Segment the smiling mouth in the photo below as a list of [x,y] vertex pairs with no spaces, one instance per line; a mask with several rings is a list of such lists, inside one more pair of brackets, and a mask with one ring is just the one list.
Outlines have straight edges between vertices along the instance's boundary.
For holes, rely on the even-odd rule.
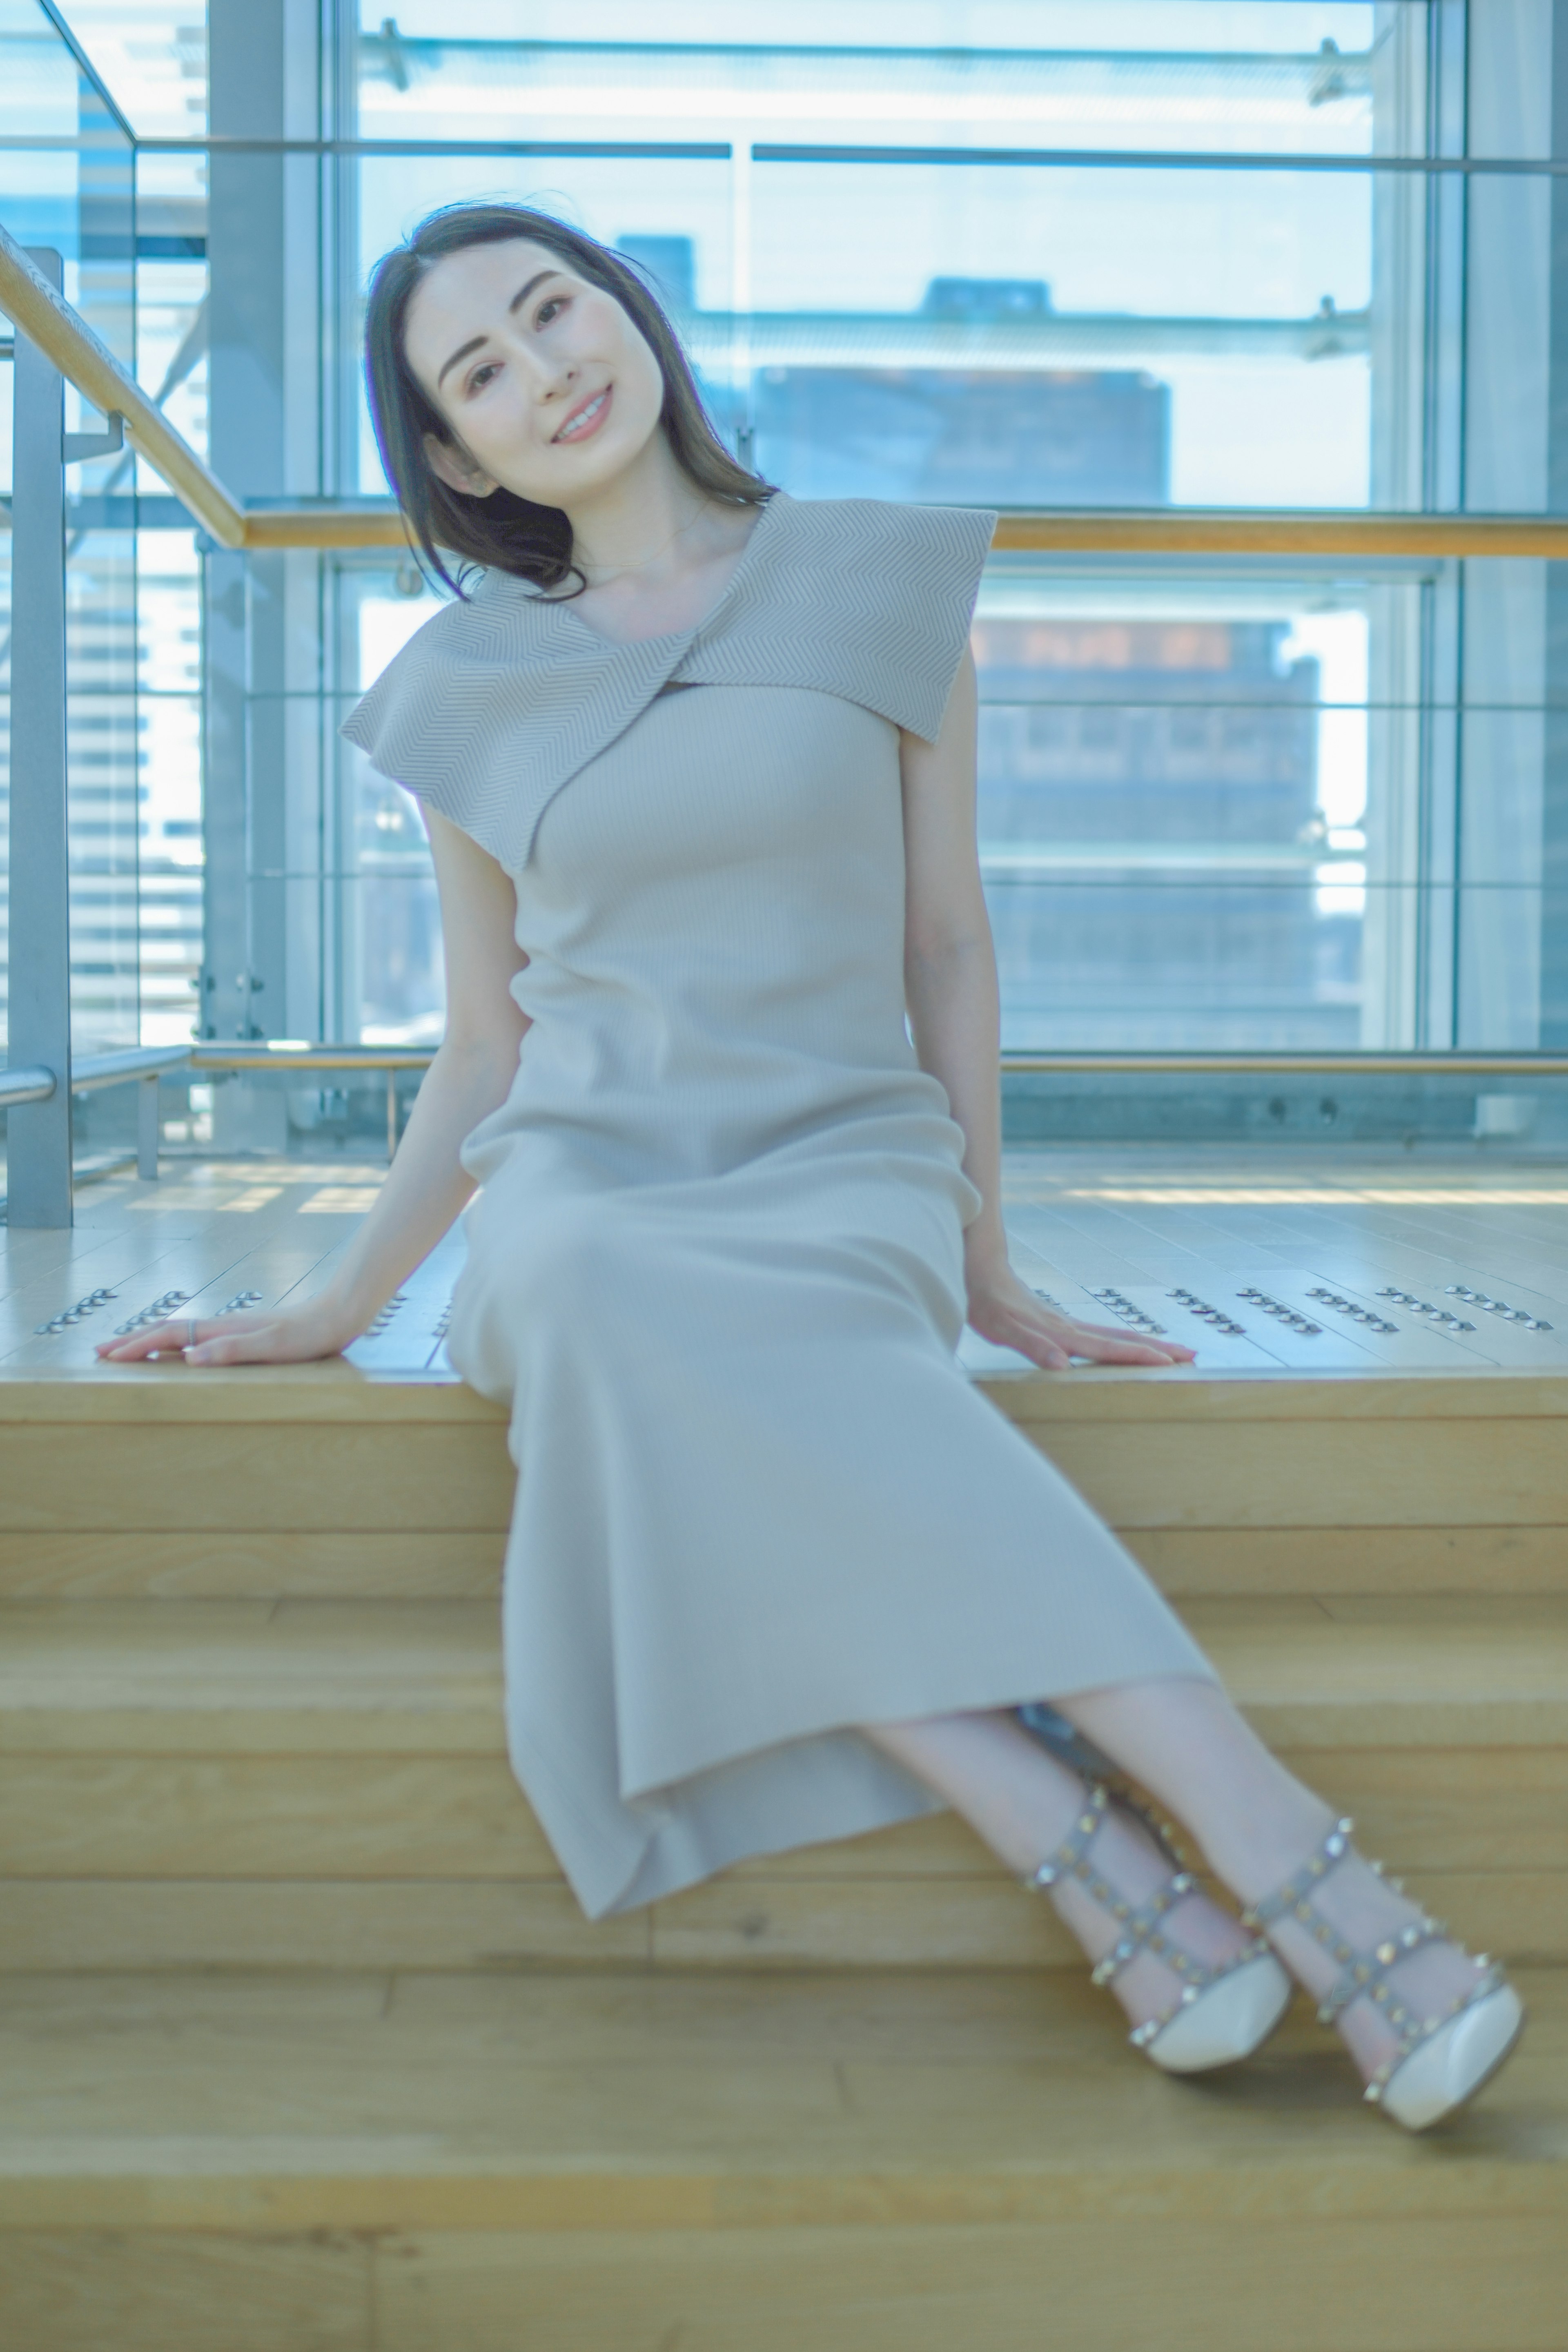
[[602,391],[576,410],[552,437],[555,442],[574,442],[591,435],[603,421],[610,404],[612,387],[606,386]]

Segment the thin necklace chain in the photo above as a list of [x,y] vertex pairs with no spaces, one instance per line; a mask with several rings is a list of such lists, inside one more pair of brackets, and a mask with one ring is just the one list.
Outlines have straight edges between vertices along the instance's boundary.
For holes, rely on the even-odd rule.
[[615,579],[644,572],[696,524],[713,503],[711,498],[705,498],[695,513],[640,563],[622,566],[589,583],[591,589],[604,585]]

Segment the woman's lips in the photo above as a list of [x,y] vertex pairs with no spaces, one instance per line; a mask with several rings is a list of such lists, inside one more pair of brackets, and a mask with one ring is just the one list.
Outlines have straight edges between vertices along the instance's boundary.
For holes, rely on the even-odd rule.
[[607,385],[602,391],[578,408],[553,437],[554,441],[575,443],[590,436],[602,425],[609,413],[612,388]]

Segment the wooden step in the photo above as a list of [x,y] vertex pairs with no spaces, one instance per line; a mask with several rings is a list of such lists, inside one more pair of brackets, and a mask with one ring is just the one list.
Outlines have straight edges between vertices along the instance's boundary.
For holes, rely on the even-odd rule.
[[[506,1760],[495,1602],[120,1601],[11,1604],[0,1674],[0,1967],[221,1965],[483,1967],[507,1964],[690,1967],[1009,1967],[1075,1958],[1047,1906],[1021,1892],[966,1829],[946,1816],[841,1845],[762,1859],[624,1921],[583,1922]],[[1513,1956],[1568,1959],[1568,1601],[1541,1597],[1487,1601],[1455,1597],[1190,1601],[1185,1612],[1254,1722],[1300,1771],[1360,1820],[1364,1838],[1474,1941]]]
[[[505,1749],[498,1614],[493,1601],[415,1602],[14,1603],[0,1620],[0,1755],[502,1756]],[[1531,1748],[1568,1745],[1568,1601],[1552,1597],[1489,1600],[1451,1597],[1190,1601],[1181,1612],[1265,1738],[1291,1748]]]
[[[454,1381],[374,1378],[339,1363],[189,1374],[178,1366],[0,1381],[0,1597],[448,1598],[495,1590],[515,1484],[500,1412]],[[1070,1477],[1175,1597],[1235,1593],[1568,1592],[1568,1379],[1507,1371],[1293,1378],[1083,1370],[991,1379],[982,1389]]]
[[447,1976],[11,1979],[0,1986],[0,2341],[37,2352],[947,2352],[960,2340],[1006,2352],[1052,2339],[1081,2352],[1197,2345],[1236,2352],[1560,2352],[1568,2213],[1568,1990],[1554,1971],[1527,1978],[1529,2050],[1440,2140],[1411,2142],[1367,2110],[1338,2046],[1302,2016],[1249,2065],[1196,2084],[1165,2079],[1127,2051],[1118,2011],[1075,1976],[465,1979]]

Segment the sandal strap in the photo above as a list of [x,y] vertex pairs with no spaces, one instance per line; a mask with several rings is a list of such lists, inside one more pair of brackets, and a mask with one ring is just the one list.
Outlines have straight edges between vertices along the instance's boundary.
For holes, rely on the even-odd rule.
[[1301,1916],[1317,1885],[1348,1854],[1354,1822],[1350,1817],[1341,1818],[1300,1868],[1273,1892],[1246,1908],[1241,1915],[1246,1925],[1260,1930],[1290,1911]]
[[[1503,1971],[1483,1955],[1479,1957],[1480,1976],[1436,2017],[1419,2017],[1401,1998],[1390,1979],[1390,1971],[1423,1947],[1450,1941],[1444,1923],[1426,1916],[1370,1948],[1357,1948],[1320,1911],[1313,1897],[1322,1879],[1352,1851],[1349,1841],[1354,1823],[1348,1817],[1339,1820],[1307,1861],[1282,1885],[1242,1912],[1243,1923],[1260,1931],[1288,1916],[1300,1923],[1337,1963],[1341,1972],[1318,2009],[1319,2021],[1333,2025],[1355,2000],[1364,1998],[1375,2007],[1397,2039],[1395,2053],[1368,2081],[1364,2095],[1371,2103],[1380,2102],[1394,2076],[1420,2044],[1503,1984]],[[1382,1875],[1381,1864],[1367,1865]]]
[[[1502,1968],[1484,1956],[1476,1956],[1482,1970],[1471,1987],[1437,2015],[1416,2021],[1406,2009],[1399,2008],[1399,2046],[1393,2057],[1373,2074],[1363,2095],[1369,2103],[1379,2104],[1394,2077],[1419,2046],[1466,2011],[1499,1990],[1506,1980]],[[1392,2024],[1396,2022],[1395,2009],[1389,2005],[1383,2012]]]
[[1097,1987],[1110,1984],[1145,1948],[1183,1978],[1197,1973],[1200,1967],[1179,1947],[1173,1945],[1159,1928],[1159,1921],[1192,1890],[1196,1883],[1191,1874],[1182,1871],[1163,1883],[1142,1905],[1131,1909],[1119,1921],[1120,1931],[1116,1944],[1095,1964],[1091,1979]]
[[1347,1944],[1341,1948],[1329,1948],[1341,1965],[1342,1973],[1318,2008],[1318,2021],[1331,2025],[1354,2000],[1366,1993],[1385,1970],[1424,1946],[1448,1940],[1444,1924],[1425,1916],[1419,1923],[1411,1925],[1368,1953],[1357,1952]]
[[1066,1839],[1027,1882],[1032,1887],[1044,1890],[1068,1876],[1082,1882],[1092,1898],[1117,1922],[1117,1940],[1093,1969],[1091,1980],[1097,1986],[1110,1985],[1144,1950],[1153,1954],[1180,1979],[1182,1990],[1176,2004],[1135,2030],[1132,2038],[1136,2046],[1152,2040],[1176,2013],[1216,1980],[1267,1954],[1270,1946],[1260,1935],[1230,1960],[1210,1966],[1200,1961],[1165,1934],[1160,1922],[1197,1886],[1194,1874],[1179,1868],[1140,1904],[1134,1905],[1094,1868],[1090,1853],[1108,1811],[1111,1793],[1103,1783],[1091,1788]]
[[1066,1838],[1026,1882],[1035,1889],[1048,1889],[1065,1874],[1084,1877],[1087,1854],[1104,1820],[1109,1802],[1109,1791],[1103,1782],[1088,1788],[1083,1805]]

